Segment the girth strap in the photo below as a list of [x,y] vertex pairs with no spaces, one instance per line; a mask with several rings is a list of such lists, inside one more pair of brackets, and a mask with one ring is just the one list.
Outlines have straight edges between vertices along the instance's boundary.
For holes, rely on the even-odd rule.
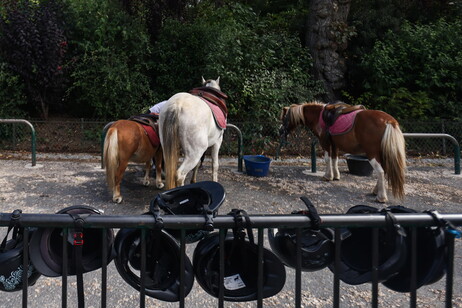
[[73,218],[74,222],[74,231],[72,235],[73,239],[73,260],[75,265],[77,282],[78,307],[79,308],[85,308],[84,299],[83,274],[82,255],[83,246],[84,242],[83,237],[83,228],[84,220],[77,214],[68,213]]

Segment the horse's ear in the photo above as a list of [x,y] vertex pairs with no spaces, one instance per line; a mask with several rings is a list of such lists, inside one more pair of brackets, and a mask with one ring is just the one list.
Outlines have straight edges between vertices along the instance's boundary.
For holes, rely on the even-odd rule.
[[206,81],[202,75],[202,85],[205,85]]
[[220,77],[219,75],[218,78],[216,80],[217,85],[219,85]]

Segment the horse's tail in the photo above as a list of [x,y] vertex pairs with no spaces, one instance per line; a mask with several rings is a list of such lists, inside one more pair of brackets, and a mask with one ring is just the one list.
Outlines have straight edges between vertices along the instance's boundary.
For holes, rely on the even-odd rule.
[[170,109],[165,110],[163,116],[165,116],[165,119],[161,128],[162,132],[162,146],[164,159],[165,163],[166,183],[166,189],[171,189],[176,187],[176,178],[177,166],[179,157],[179,153],[178,118],[176,109],[172,109],[168,108]]
[[107,185],[111,191],[115,185],[115,179],[116,171],[119,165],[118,137],[117,128],[109,128],[105,138],[104,144],[103,157],[103,164],[106,169],[106,177]]
[[387,123],[384,135],[383,136],[381,144],[382,150],[382,162],[384,166],[384,171],[388,182],[391,187],[393,196],[400,198],[400,199],[404,197],[404,188],[406,164],[405,143],[403,134],[398,124]]

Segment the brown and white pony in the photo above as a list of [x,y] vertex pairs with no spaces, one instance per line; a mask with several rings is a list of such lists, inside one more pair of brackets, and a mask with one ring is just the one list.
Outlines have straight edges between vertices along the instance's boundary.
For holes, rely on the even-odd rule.
[[283,108],[281,115],[282,124],[280,132],[282,138],[286,138],[288,134],[300,125],[307,126],[319,140],[322,148],[325,152],[325,158],[327,169],[323,177],[328,181],[341,179],[338,167],[338,156],[339,150],[351,154],[365,154],[378,177],[377,183],[373,190],[378,202],[388,202],[385,184],[385,177],[392,190],[393,197],[403,198],[406,166],[405,141],[397,120],[387,113],[377,110],[362,110],[356,114],[352,128],[345,133],[336,135],[329,134],[321,126],[320,117],[327,104],[315,102],[296,104]]
[[153,157],[155,161],[156,177],[156,186],[159,190],[164,187],[161,176],[163,155],[161,145],[153,146],[146,132],[141,124],[130,120],[119,120],[110,126],[105,137],[103,155],[103,162],[106,169],[106,179],[108,187],[113,193],[112,200],[117,203],[121,203],[123,198],[120,192],[120,185],[125,171],[129,162],[140,163],[145,163],[145,175],[142,183],[147,187],[150,183],[149,176]]

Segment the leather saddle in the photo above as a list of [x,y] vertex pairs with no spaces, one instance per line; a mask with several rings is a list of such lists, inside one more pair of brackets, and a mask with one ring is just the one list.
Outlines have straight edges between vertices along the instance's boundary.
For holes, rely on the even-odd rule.
[[322,117],[323,120],[326,125],[326,129],[333,125],[340,115],[347,114],[354,111],[366,108],[362,105],[351,105],[341,102],[337,102],[335,103],[328,103],[323,110]]
[[159,118],[159,115],[156,113],[152,113],[148,114],[143,114],[131,116],[128,120],[137,122],[144,125],[152,126],[157,125],[157,122]]
[[128,120],[133,121],[134,121],[143,125],[149,126],[153,128],[157,135],[158,133],[158,123],[159,115],[156,113],[151,113],[149,114],[143,114],[131,116]]
[[189,91],[190,94],[198,96],[204,99],[217,106],[221,109],[225,116],[226,118],[228,114],[228,112],[225,100],[229,97],[224,93],[219,90],[216,89],[211,87],[199,87],[193,89]]

